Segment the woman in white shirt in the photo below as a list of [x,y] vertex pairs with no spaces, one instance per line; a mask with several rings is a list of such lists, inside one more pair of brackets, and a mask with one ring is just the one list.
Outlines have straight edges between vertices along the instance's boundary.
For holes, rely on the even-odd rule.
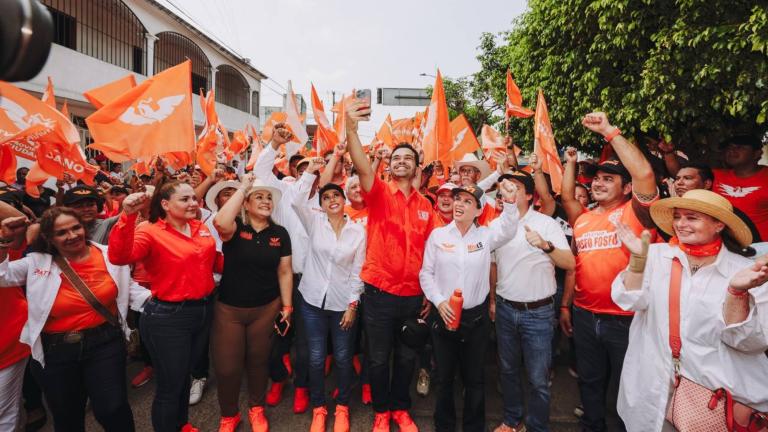
[[618,275],[612,286],[612,298],[622,309],[635,311],[629,334],[629,344],[622,372],[617,409],[629,431],[674,430],[665,415],[674,387],[675,371],[669,339],[670,303],[670,282],[674,259],[678,259],[682,265],[680,288],[680,334],[682,345],[679,360],[679,371],[682,376],[711,390],[724,388],[732,393],[734,400],[764,412],[768,410],[768,358],[763,354],[768,348],[768,330],[759,323],[760,316],[768,315],[768,257],[760,257],[756,263],[742,255],[752,239],[749,228],[733,213],[731,204],[724,198],[708,190],[690,190],[680,197],[661,200],[651,206],[651,216],[659,228],[673,236],[669,244],[652,244],[644,257],[642,242],[626,227],[620,226],[616,229],[621,240],[633,254],[628,270]]
[[344,213],[345,197],[343,189],[338,185],[329,183],[319,189],[317,195],[323,212],[315,211],[307,204],[317,172],[323,164],[322,158],[312,160],[299,181],[299,189],[292,204],[310,238],[309,249],[302,279],[298,288],[300,295],[299,309],[306,328],[309,353],[310,400],[313,407],[313,419],[311,431],[325,431],[325,422],[327,414],[324,385],[325,376],[324,371],[327,347],[327,334],[331,333],[334,360],[336,367],[339,391],[336,406],[334,430],[349,430],[349,414],[348,407],[353,374],[352,362],[355,334],[356,312],[364,285],[359,277],[365,255],[365,229],[362,224],[353,223]]
[[[500,183],[499,191],[504,200],[503,213],[487,227],[479,226],[476,221],[482,211],[483,190],[476,186],[464,186],[453,189],[454,201],[453,221],[447,225],[433,230],[427,241],[419,281],[427,299],[436,306],[441,319],[435,320],[431,329],[439,388],[434,416],[435,430],[456,430],[453,384],[456,368],[459,368],[464,389],[463,431],[485,431],[484,372],[484,361],[490,323],[488,316],[488,297],[490,290],[490,274],[491,252],[511,240],[517,232],[519,212],[515,203],[521,192],[507,179]],[[459,327],[455,332],[447,330],[446,325],[452,323],[456,318],[449,304],[450,297],[456,288],[462,289],[463,304]]]

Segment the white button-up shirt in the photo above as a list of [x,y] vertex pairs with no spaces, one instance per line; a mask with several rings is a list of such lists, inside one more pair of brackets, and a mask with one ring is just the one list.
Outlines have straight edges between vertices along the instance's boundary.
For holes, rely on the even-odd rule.
[[419,276],[420,284],[428,300],[436,306],[449,299],[455,289],[461,289],[464,300],[462,309],[470,309],[483,303],[489,294],[490,289],[489,276],[492,251],[510,240],[517,231],[519,211],[515,205],[505,205],[501,216],[493,221],[488,227],[472,225],[463,237],[454,221],[447,225],[433,230],[426,243],[422,267]]
[[673,257],[679,258],[683,266],[680,300],[681,374],[697,383],[710,389],[725,388],[732,392],[734,398],[763,412],[768,411],[768,358],[763,354],[768,348],[768,330],[760,325],[759,317],[768,314],[768,283],[750,290],[750,310],[746,321],[726,326],[723,317],[723,308],[731,276],[754,263],[750,260],[730,252],[724,246],[713,264],[702,267],[692,277],[686,255],[677,247],[666,244],[653,244],[650,248],[641,289],[627,292],[623,283],[623,272],[618,275],[612,285],[612,300],[623,309],[635,311],[629,334],[629,342],[622,371],[617,408],[629,431],[662,431],[669,396],[673,385],[673,366],[669,339],[669,287]]
[[299,186],[297,182],[289,182],[277,179],[272,171],[277,153],[269,143],[261,152],[254,165],[253,174],[267,184],[280,190],[282,194],[281,199],[275,207],[272,216],[275,222],[284,227],[288,232],[291,240],[292,254],[292,267],[294,273],[303,273],[307,252],[309,237],[304,227],[299,220],[297,215],[292,208],[292,203]]
[[557,288],[555,277],[555,266],[550,256],[541,249],[533,246],[526,239],[525,226],[539,233],[544,240],[552,242],[556,249],[570,249],[561,225],[552,218],[530,208],[520,220],[516,234],[512,240],[496,250],[495,257],[497,268],[497,277],[496,294],[504,299],[517,302],[532,302],[553,296],[556,292]]
[[298,288],[306,302],[318,308],[335,311],[346,311],[350,303],[359,300],[364,287],[360,274],[365,257],[365,248],[366,234],[364,225],[353,222],[344,216],[347,220],[338,238],[325,213],[315,211],[307,205],[315,175],[305,172],[297,183],[299,188],[293,199],[293,206],[299,219],[309,234],[309,246],[303,275]]

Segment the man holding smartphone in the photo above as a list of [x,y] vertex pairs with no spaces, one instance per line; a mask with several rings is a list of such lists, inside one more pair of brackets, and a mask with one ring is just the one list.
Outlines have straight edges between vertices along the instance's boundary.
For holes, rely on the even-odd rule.
[[[426,241],[435,225],[434,214],[430,202],[413,187],[413,180],[417,173],[420,160],[417,150],[407,144],[398,144],[390,154],[391,181],[386,183],[377,177],[362,146],[357,131],[358,122],[370,117],[370,102],[357,100],[346,108],[347,147],[359,176],[364,199],[368,206],[367,245],[366,258],[360,275],[365,285],[363,321],[368,337],[368,350],[370,363],[370,379],[375,416],[373,432],[388,432],[393,418],[403,432],[417,432],[418,428],[407,411],[411,405],[409,390],[415,366],[416,351],[403,343],[398,336],[405,321],[429,313],[429,303],[425,301],[418,279]],[[389,362],[390,354],[394,354],[394,366],[391,378]]]

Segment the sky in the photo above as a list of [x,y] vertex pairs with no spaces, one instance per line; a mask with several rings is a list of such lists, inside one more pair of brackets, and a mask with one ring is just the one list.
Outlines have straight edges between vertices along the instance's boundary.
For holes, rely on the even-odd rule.
[[512,21],[526,9],[526,0],[391,0],[387,2],[358,0],[162,0],[175,12],[199,26],[242,56],[251,59],[251,64],[270,78],[262,82],[261,105],[282,106],[282,95],[289,79],[295,92],[304,96],[311,117],[310,82],[314,84],[325,105],[326,112],[330,112],[331,91],[336,91],[337,101],[341,93],[349,93],[352,88],[372,90],[374,101],[372,120],[359,126],[362,142],[368,142],[389,113],[394,118],[410,116],[420,107],[389,107],[375,104],[376,87],[422,88],[434,84],[434,78],[421,76],[421,72],[435,76],[438,67],[444,77],[458,78],[477,72],[480,68],[476,58],[480,35],[484,32],[496,33],[510,29]]

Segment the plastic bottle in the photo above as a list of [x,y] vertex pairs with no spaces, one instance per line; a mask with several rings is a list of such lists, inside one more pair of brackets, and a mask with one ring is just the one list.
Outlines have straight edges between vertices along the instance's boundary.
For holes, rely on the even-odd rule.
[[460,323],[463,304],[463,300],[462,293],[461,289],[455,289],[453,295],[450,297],[449,302],[450,307],[454,315],[454,320],[450,324],[446,326],[446,329],[453,331],[458,330]]

